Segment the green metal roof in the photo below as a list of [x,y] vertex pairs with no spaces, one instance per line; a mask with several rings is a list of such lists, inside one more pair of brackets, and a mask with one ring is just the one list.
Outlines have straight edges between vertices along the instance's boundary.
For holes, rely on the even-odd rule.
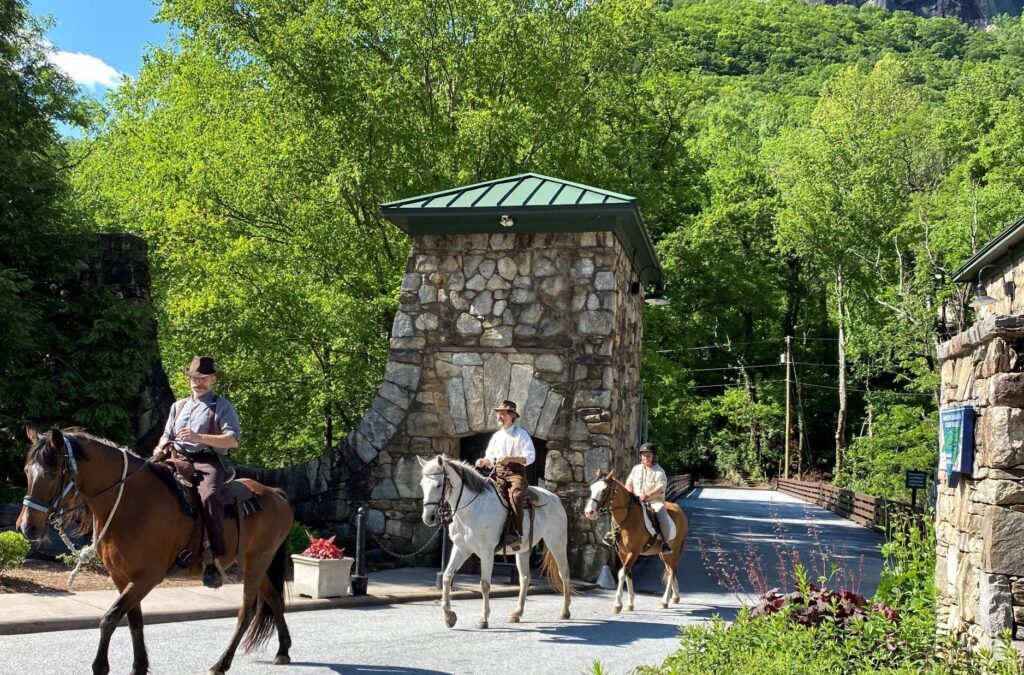
[[[1021,217],[1007,228],[999,235],[987,243],[973,256],[953,272],[952,278],[953,282],[984,282],[986,278],[981,278],[981,273],[991,266],[995,270],[1002,266],[1011,259],[1019,258],[1024,251],[1024,217]],[[983,276],[990,277],[994,272]]]
[[[626,252],[631,253],[637,274],[646,285],[662,280],[662,270],[634,197],[535,173],[526,173],[390,202],[382,205],[382,215],[411,236],[448,234],[614,231]],[[500,224],[501,216],[510,216],[514,222],[512,228]]]

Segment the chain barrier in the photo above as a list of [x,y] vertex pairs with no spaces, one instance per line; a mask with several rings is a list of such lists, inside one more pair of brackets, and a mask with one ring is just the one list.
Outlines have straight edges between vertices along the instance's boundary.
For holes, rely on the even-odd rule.
[[403,554],[398,553],[388,548],[381,540],[370,534],[370,539],[380,547],[384,552],[393,557],[401,559],[410,559],[419,555],[429,548],[437,538],[442,530],[442,522],[435,527],[435,532],[427,542],[419,549],[411,553]]

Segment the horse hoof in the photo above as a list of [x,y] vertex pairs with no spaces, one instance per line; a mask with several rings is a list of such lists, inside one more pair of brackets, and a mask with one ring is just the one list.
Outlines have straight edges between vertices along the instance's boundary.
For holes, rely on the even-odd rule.
[[673,597],[672,600],[673,604],[677,604],[680,602],[680,598],[678,597]]
[[564,610],[559,616],[560,619],[565,620],[569,619],[571,618],[571,614],[568,610]]
[[273,661],[273,665],[287,665],[291,663],[291,658],[287,655],[277,655]]
[[664,602],[660,603],[660,608],[662,609],[666,609],[668,608],[668,604],[667,602]]
[[624,608],[625,611],[630,612],[628,611],[633,611],[633,605],[626,605]]
[[476,623],[476,627],[479,629],[485,629],[489,628],[489,625],[488,621],[484,620],[478,620]]
[[612,608],[613,613],[617,614],[621,612],[622,608],[622,607],[617,605]]
[[452,612],[445,616],[445,623],[448,628],[452,628],[456,624],[457,618],[456,613]]
[[515,614],[509,615],[507,622],[508,623],[519,623],[520,621],[520,616]]

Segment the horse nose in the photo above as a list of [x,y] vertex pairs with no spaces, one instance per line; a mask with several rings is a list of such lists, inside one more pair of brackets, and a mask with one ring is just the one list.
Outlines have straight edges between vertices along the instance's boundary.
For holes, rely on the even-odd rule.
[[584,516],[590,520],[595,520],[597,515],[595,510],[592,508],[587,508],[584,512]]
[[37,541],[40,537],[40,528],[37,526],[29,523],[26,518],[22,523],[20,528],[21,532],[25,538],[31,541]]
[[422,517],[423,523],[429,526],[433,526],[436,520],[436,516],[435,512],[424,511]]

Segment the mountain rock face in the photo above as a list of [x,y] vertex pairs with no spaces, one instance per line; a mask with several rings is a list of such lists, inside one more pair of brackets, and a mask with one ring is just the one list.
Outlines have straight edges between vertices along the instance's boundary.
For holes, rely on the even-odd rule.
[[1017,16],[1021,14],[1024,0],[869,0],[865,2],[854,0],[847,2],[840,0],[808,0],[808,4],[840,4],[869,5],[892,11],[899,10],[909,11],[917,15],[927,17],[955,17],[975,26],[986,26],[996,16],[1002,14]]

